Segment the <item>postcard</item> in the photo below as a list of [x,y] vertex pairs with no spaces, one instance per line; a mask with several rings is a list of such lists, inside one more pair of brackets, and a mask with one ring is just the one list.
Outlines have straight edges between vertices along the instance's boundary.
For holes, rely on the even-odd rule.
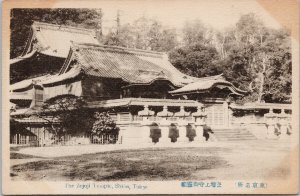
[[67,194],[95,194],[99,195],[118,194],[297,194],[299,190],[299,29],[298,1],[294,0],[172,0],[5,0],[3,4],[2,35],[2,151],[3,195]]

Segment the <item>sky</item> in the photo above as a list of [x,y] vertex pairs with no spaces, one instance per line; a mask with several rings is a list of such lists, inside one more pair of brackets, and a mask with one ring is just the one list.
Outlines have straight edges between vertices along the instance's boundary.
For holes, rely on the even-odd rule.
[[183,1],[177,0],[145,0],[141,1],[135,0],[112,1],[99,1],[96,7],[101,7],[104,14],[103,19],[103,27],[108,28],[116,25],[115,19],[116,21],[117,10],[120,10],[121,24],[130,23],[143,16],[155,19],[162,22],[166,26],[181,29],[186,21],[200,19],[203,23],[212,27],[218,30],[220,30],[233,25],[237,22],[241,15],[253,12],[262,19],[266,26],[274,28],[280,28],[279,24],[257,2],[253,0],[206,0],[208,1],[200,0],[187,0]]

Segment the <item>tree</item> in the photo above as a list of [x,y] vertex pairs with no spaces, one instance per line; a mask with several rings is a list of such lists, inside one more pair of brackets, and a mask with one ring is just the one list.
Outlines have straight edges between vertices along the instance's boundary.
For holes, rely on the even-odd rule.
[[291,44],[290,35],[287,31],[283,30],[274,30],[266,40],[265,42],[264,49],[267,57],[266,62],[268,70],[266,71],[262,97],[265,101],[270,102],[278,102],[282,103],[287,102],[287,103],[291,102],[292,84],[292,65]]
[[243,98],[243,102],[291,102],[291,53],[290,36],[288,32],[282,29],[276,30],[265,27],[258,17],[251,13],[242,16],[236,25],[236,28],[229,30],[225,33],[226,39],[224,39],[222,60],[219,64],[226,78],[239,88],[250,91],[249,95]]
[[179,48],[176,49],[170,52],[169,55],[170,62],[178,69],[184,73],[185,73],[191,76],[197,77],[201,77],[219,74],[220,72],[219,67],[218,69],[217,63],[220,59],[218,54],[215,48],[211,46],[207,46],[203,44],[199,43],[197,43],[192,45]]
[[96,112],[94,116],[95,116],[96,121],[93,123],[92,132],[94,134],[98,136],[105,135],[117,135],[119,131],[119,129],[116,125],[116,124],[111,118],[107,112]]
[[211,44],[212,39],[214,34],[212,29],[203,24],[200,20],[193,20],[195,21],[187,22],[185,23],[183,29],[182,34],[183,32],[183,44],[187,46],[196,43],[200,43],[205,45],[207,44]]
[[258,42],[258,43],[262,44],[263,40],[264,40],[264,36],[266,32],[266,28],[260,18],[258,17],[253,13],[249,13],[249,14],[242,15],[236,25],[236,37],[239,42],[242,42],[246,44],[254,44]]
[[157,36],[151,36],[150,34],[149,47],[152,49],[150,50],[161,52],[166,52],[170,51],[175,48],[178,44],[176,30],[173,28],[170,29],[165,28],[161,30]]
[[86,102],[80,97],[73,95],[60,95],[53,98],[46,100],[42,106],[38,114],[37,114],[39,118],[46,120],[50,125],[49,130],[56,136],[60,139],[65,133],[72,134],[76,134],[84,132],[89,132],[91,129],[91,124],[93,120],[90,113],[84,106],[86,106]]
[[30,34],[30,28],[34,20],[35,21],[44,22],[61,25],[69,25],[78,27],[89,28],[97,29],[99,34],[101,34],[102,30],[101,24],[102,16],[103,15],[101,9],[77,9],[65,8],[45,9],[40,8],[28,9],[30,8],[23,9],[19,8],[11,9],[11,19],[10,28],[11,32],[10,47],[10,58],[14,58],[21,55],[24,49],[27,40]]
[[133,22],[132,24],[127,23],[119,26],[118,30],[112,29],[110,31],[104,38],[104,44],[109,45],[119,46],[140,49],[149,50],[160,51],[164,52],[169,51],[174,48],[177,44],[177,36],[175,28],[168,28],[164,27],[161,23],[155,20],[146,18],[147,17],[141,17]]
[[133,28],[131,24],[127,23],[127,24],[121,26],[118,31],[114,31],[112,28],[109,33],[105,36],[104,37],[103,43],[106,45],[118,46],[130,48],[135,48],[135,35],[133,31]]

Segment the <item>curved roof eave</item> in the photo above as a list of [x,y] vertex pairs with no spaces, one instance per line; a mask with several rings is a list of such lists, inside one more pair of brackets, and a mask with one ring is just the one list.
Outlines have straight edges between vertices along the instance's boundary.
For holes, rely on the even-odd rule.
[[122,79],[124,80],[122,81],[128,82],[129,84],[121,88],[124,88],[132,86],[148,85],[151,85],[157,81],[166,81],[173,85],[175,87],[181,87],[177,84],[176,84],[168,79],[166,78],[155,78],[149,81],[150,82],[142,83],[131,83],[130,81]]
[[[208,86],[204,88],[200,89],[195,89],[187,90],[181,89],[183,90],[178,89],[173,91],[169,91],[169,93],[174,95],[191,94],[205,92],[217,86],[218,85],[224,85],[228,87],[229,87],[230,90],[235,94],[242,96],[248,92],[246,91],[244,91],[237,88],[231,83],[227,81],[217,81],[219,82],[212,83]],[[184,88],[183,86],[182,88]]]
[[19,92],[26,91],[30,89],[34,86],[41,86],[41,82],[45,80],[48,80],[46,79],[52,76],[50,74],[46,74],[46,75],[41,76],[24,80],[21,81],[10,85],[10,91],[13,92]]
[[35,54],[36,54],[37,50],[33,50],[33,51],[25,55],[19,57],[13,58],[15,59],[10,59],[9,62],[10,65],[17,63],[21,61],[26,60],[30,58]]
[[65,73],[60,75],[55,75],[49,79],[42,82],[42,83],[43,86],[47,86],[52,84],[61,82],[66,80],[75,78],[76,77],[82,73],[81,70],[82,69],[74,68],[68,72]]

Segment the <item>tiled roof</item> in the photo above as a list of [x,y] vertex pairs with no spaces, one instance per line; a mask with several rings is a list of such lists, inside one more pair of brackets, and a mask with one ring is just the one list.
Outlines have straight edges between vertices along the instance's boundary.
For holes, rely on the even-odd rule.
[[242,95],[247,92],[242,90],[241,90],[235,87],[234,86],[233,84],[225,80],[225,78],[221,75],[206,77],[201,78],[196,81],[186,85],[181,88],[171,91],[169,92],[172,94],[179,94],[192,93],[199,92],[211,89],[212,88],[215,86],[220,86],[220,87],[224,86],[229,88],[232,92],[239,95]]
[[58,75],[58,74],[51,77],[46,80],[45,80],[41,83],[44,85],[51,84],[62,81],[67,79],[71,79],[74,78],[80,74],[80,69],[76,68],[74,68],[72,69],[66,73],[64,74]]
[[[74,43],[72,50],[73,55],[70,59],[70,61],[75,58],[81,70],[82,70],[88,75],[110,78],[119,78],[131,84],[149,84],[157,80],[168,80],[176,86],[182,86],[198,79],[186,75],[177,70],[168,60],[166,54],[150,51],[138,50],[125,48],[90,44],[84,44]],[[66,68],[60,73],[62,73],[67,69]]]
[[[40,52],[47,55],[65,58],[68,56],[69,50],[71,45],[71,41],[77,41],[94,44],[98,44],[99,43],[95,37],[95,31],[87,29],[61,25],[47,24],[49,23],[34,22],[32,26],[33,36],[37,39],[39,47],[41,48]],[[28,43],[31,44],[33,43]]]
[[41,82],[50,78],[52,76],[48,74],[43,76],[42,76],[29,79],[23,80],[19,82],[15,83],[11,85],[10,86],[10,91],[13,91],[25,89],[29,87],[33,84],[37,85],[41,85]]

